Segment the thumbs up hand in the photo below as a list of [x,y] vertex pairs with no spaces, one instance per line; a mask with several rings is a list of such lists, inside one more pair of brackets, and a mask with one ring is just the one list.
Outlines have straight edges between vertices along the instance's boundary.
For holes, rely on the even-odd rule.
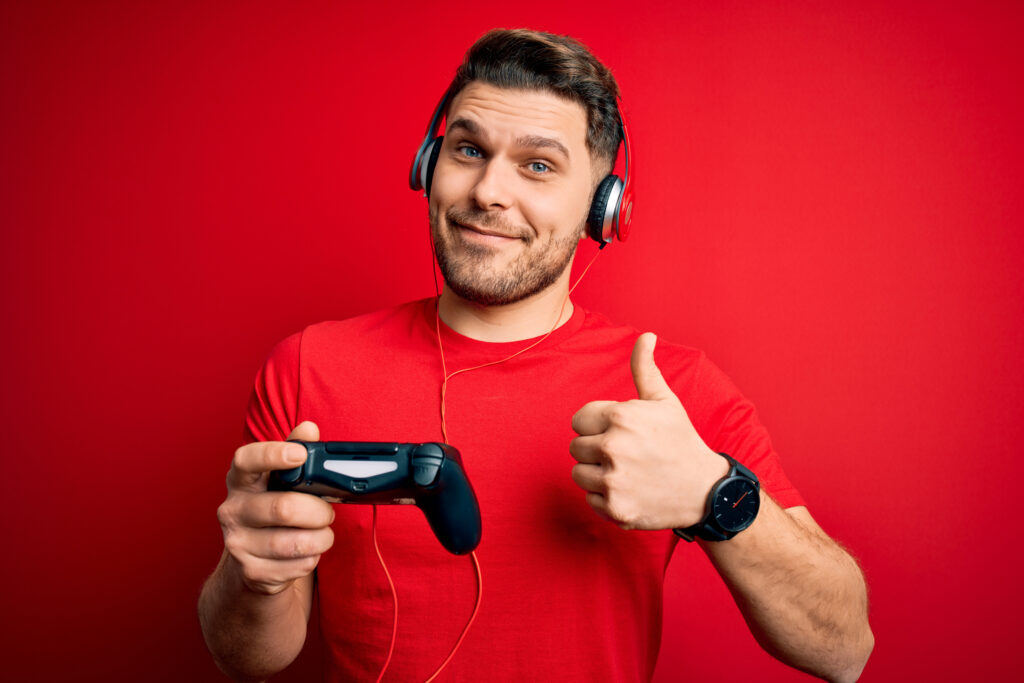
[[586,493],[587,501],[599,515],[626,529],[660,529],[685,527],[698,523],[704,516],[707,497],[713,484],[728,473],[728,462],[708,447],[697,433],[680,401],[668,385],[654,361],[655,334],[645,333],[638,338],[631,357],[631,370],[639,398],[628,402],[594,401],[583,406],[572,418],[572,427],[579,436],[570,441],[570,453],[579,462],[572,469],[572,478]]

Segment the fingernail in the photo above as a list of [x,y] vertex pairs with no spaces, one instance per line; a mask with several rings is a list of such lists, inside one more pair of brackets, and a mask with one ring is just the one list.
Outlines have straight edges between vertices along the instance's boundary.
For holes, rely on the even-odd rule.
[[289,463],[298,464],[304,461],[306,456],[305,452],[295,447],[290,447],[287,452],[286,459]]

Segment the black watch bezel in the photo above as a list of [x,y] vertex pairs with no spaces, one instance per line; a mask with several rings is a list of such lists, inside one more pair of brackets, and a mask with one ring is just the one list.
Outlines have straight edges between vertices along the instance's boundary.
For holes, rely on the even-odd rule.
[[[689,527],[672,529],[676,535],[690,543],[696,538],[716,542],[729,540],[752,524],[756,517],[760,507],[760,484],[755,474],[730,456],[724,453],[718,453],[729,461],[731,470],[710,489],[706,504],[705,515],[701,522]],[[716,509],[724,505],[735,507],[739,504],[743,504],[743,518],[736,523],[726,526],[719,522],[720,515],[716,515]],[[741,490],[734,493],[740,497],[735,501],[727,496],[738,483]]]

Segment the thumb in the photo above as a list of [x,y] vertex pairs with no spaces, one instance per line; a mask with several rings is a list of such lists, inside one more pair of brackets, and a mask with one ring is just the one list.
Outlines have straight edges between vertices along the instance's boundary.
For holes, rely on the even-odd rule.
[[647,400],[663,400],[676,397],[662,375],[654,360],[653,354],[657,339],[654,334],[648,332],[639,336],[634,347],[631,358],[631,369],[634,382],[640,399]]
[[307,420],[302,422],[295,427],[288,436],[288,440],[315,441],[319,441],[320,437],[319,427],[316,423]]

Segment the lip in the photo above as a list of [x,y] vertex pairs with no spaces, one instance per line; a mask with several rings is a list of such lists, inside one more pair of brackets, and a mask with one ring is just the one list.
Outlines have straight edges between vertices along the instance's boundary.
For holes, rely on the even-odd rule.
[[482,236],[492,238],[496,238],[504,240],[516,240],[520,238],[497,231],[490,230],[473,225],[451,221],[455,226],[464,230],[475,233]]

